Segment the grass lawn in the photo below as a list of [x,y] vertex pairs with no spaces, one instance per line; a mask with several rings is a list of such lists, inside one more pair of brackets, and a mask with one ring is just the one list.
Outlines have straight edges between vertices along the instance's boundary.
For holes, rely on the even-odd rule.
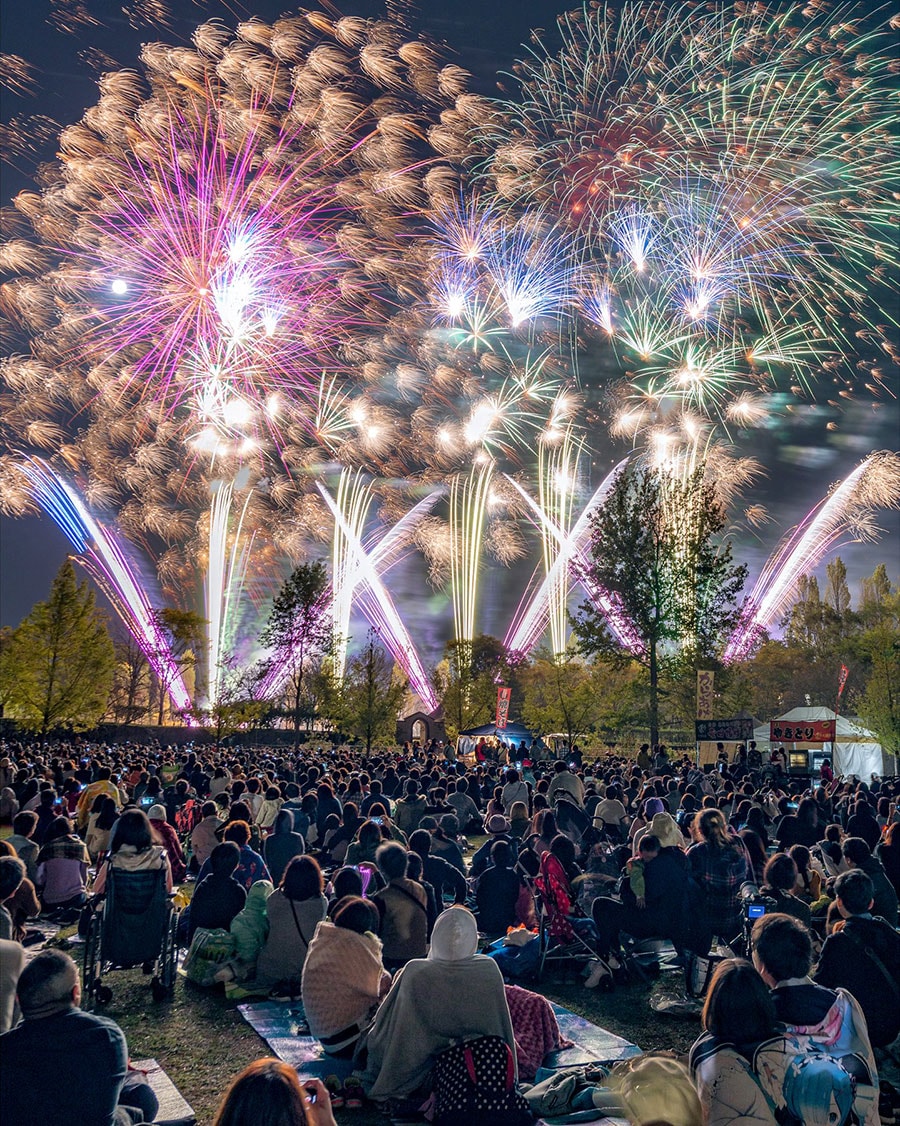
[[[97,1010],[115,1020],[125,1031],[132,1059],[155,1057],[194,1108],[201,1126],[210,1124],[222,1094],[232,1077],[251,1061],[269,1053],[266,1045],[240,1016],[234,1003],[227,1001],[221,992],[200,989],[178,978],[174,1000],[155,1004],[150,994],[149,979],[137,971],[117,971],[104,978],[114,994],[109,1004]],[[700,1029],[696,1021],[657,1016],[647,1005],[648,986],[641,984],[619,987],[612,995],[584,989],[579,980],[566,982],[550,977],[540,988],[548,997],[647,1050],[665,1048],[685,1053]],[[386,1119],[372,1108],[361,1110],[340,1110],[335,1114],[339,1122],[361,1126],[384,1126]],[[83,947],[77,943],[70,951],[78,961]]]

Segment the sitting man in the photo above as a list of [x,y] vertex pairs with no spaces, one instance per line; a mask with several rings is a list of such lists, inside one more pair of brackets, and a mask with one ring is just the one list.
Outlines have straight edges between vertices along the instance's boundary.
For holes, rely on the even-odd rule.
[[809,975],[812,964],[812,942],[808,929],[793,917],[780,913],[769,913],[758,919],[751,932],[754,965],[771,991],[777,1018],[786,1028],[787,1036],[797,1041],[797,1055],[817,1053],[836,1060],[853,1079],[853,1111],[860,1126],[878,1126],[878,1075],[863,1011],[857,1000],[842,988],[832,990],[812,981]]
[[[77,968],[70,957],[57,949],[41,952],[22,972],[16,989],[23,1022],[0,1037],[0,1097],[4,1120],[19,1126],[42,1126],[63,1120],[70,1126],[108,1126],[153,1120],[159,1105],[155,1095],[142,1075],[128,1072],[128,1050],[123,1032],[112,1020],[80,1011],[81,987]],[[134,1108],[141,1113],[132,1115],[127,1108]]]
[[842,987],[854,996],[863,1010],[872,1044],[876,1047],[886,1047],[900,1034],[900,935],[881,918],[873,916],[874,891],[871,879],[860,869],[852,869],[838,877],[834,885],[837,907],[843,921],[826,940],[813,979],[817,984],[830,988]]
[[639,860],[643,886],[642,894],[635,894],[630,880],[622,886],[622,901],[607,897],[598,897],[592,904],[592,916],[597,929],[599,953],[604,960],[618,954],[621,930],[638,938],[670,938],[678,949],[686,944],[687,931],[686,904],[688,900],[688,872],[685,854],[677,847],[663,847],[655,834],[647,834],[642,838],[639,848]]

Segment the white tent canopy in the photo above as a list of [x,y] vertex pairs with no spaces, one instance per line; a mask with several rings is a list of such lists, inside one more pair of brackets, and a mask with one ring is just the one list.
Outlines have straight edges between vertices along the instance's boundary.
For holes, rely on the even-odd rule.
[[[867,782],[873,773],[879,775],[883,774],[883,759],[882,748],[875,735],[856,722],[838,714],[828,707],[797,707],[776,718],[778,722],[794,723],[836,720],[836,740],[834,745],[827,743],[822,744],[823,750],[831,755],[835,774],[854,775]],[[760,750],[765,754],[769,746],[769,723],[755,729],[754,737]],[[809,749],[820,744],[796,743],[797,749]]]

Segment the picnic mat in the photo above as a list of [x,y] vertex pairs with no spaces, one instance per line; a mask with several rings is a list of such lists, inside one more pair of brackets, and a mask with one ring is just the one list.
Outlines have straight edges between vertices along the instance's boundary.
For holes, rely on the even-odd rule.
[[194,1111],[182,1096],[171,1080],[155,1059],[132,1061],[131,1065],[134,1069],[145,1073],[149,1084],[159,1100],[159,1108],[154,1121],[155,1126],[194,1126],[196,1119]]
[[243,1017],[268,1045],[274,1055],[295,1068],[301,1076],[324,1078],[336,1074],[342,1081],[352,1073],[352,1061],[336,1059],[325,1054],[319,1042],[310,1035],[301,1001],[286,1002],[262,1001],[238,1005],[238,1010]]
[[543,1068],[556,1070],[567,1067],[584,1065],[597,1062],[612,1063],[641,1054],[641,1049],[636,1045],[592,1023],[586,1019],[557,1004],[551,1004],[562,1036],[573,1042],[573,1047],[549,1053],[543,1061]]
[[[301,1002],[265,1002],[238,1005],[238,1010],[255,1031],[265,1040],[274,1054],[297,1069],[298,1074],[322,1078],[334,1074],[343,1079],[352,1073],[352,1062],[327,1057],[318,1042],[309,1034]],[[641,1050],[635,1045],[597,1026],[567,1009],[554,1003],[553,1008],[562,1035],[573,1042],[573,1047],[551,1053],[545,1058],[544,1067],[555,1069],[597,1062],[615,1062],[640,1054]]]

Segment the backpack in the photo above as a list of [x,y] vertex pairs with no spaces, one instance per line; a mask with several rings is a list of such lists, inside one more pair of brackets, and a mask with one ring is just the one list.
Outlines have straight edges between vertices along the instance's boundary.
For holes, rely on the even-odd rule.
[[843,1126],[850,1122],[856,1096],[856,1081],[842,1060],[813,1045],[803,1050],[797,1041],[790,1039],[770,1041],[760,1046],[753,1058],[753,1069],[778,1121],[786,1126]]
[[449,1047],[437,1056],[433,1070],[434,1110],[433,1126],[530,1126],[534,1118],[524,1098],[518,1091],[515,1080],[515,1061],[508,1043],[500,1036],[486,1036]]

